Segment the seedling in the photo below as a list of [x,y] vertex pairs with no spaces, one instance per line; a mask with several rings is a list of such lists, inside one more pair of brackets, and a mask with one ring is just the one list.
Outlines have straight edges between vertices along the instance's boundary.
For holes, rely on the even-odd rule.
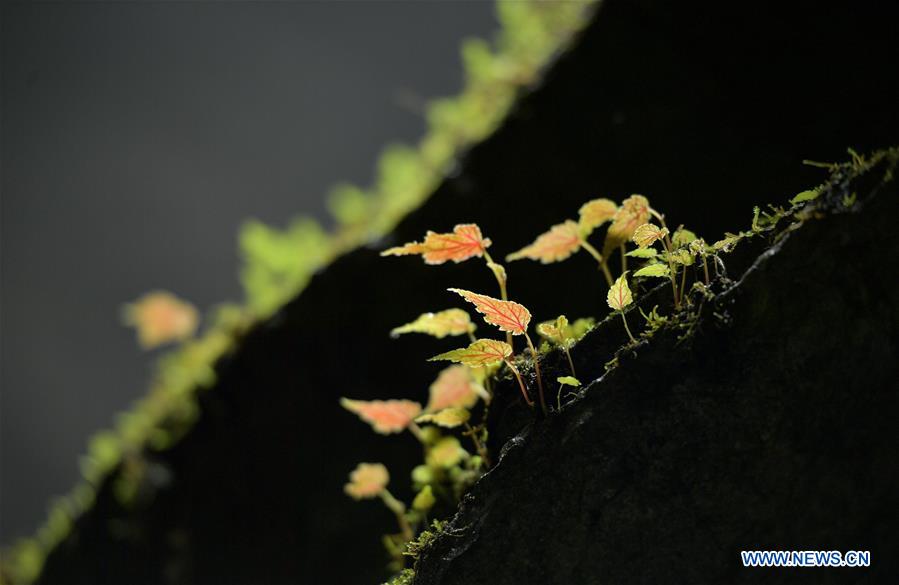
[[474,342],[467,347],[446,352],[430,358],[430,361],[446,360],[465,365],[473,368],[488,367],[504,363],[514,375],[519,385],[523,398],[528,406],[533,407],[534,403],[530,398],[520,373],[511,360],[513,350],[511,346],[505,342],[488,339],[482,339]]
[[569,220],[553,226],[546,232],[537,237],[533,243],[506,257],[507,262],[525,258],[538,261],[544,264],[563,261],[582,248],[596,259],[608,284],[611,286],[613,279],[605,258],[586,240],[594,230],[614,217],[618,209],[617,205],[609,199],[597,199],[584,204],[579,211],[580,218],[579,222]]
[[458,294],[468,301],[472,303],[487,323],[497,326],[500,330],[512,335],[523,335],[527,344],[533,360],[537,380],[540,404],[543,411],[547,412],[544,394],[543,383],[536,349],[527,331],[531,316],[530,312],[523,305],[510,301],[500,300],[484,295],[461,289],[450,288],[450,291]]
[[580,381],[576,378],[572,376],[563,376],[557,378],[557,382],[560,384],[559,389],[557,395],[557,410],[561,410],[561,397],[562,389],[566,386],[580,387],[582,385]]
[[537,326],[538,334],[561,348],[565,354],[569,364],[572,376],[577,376],[569,350],[574,341],[569,335],[570,326],[566,317],[561,314],[555,321],[542,323]]
[[624,312],[624,309],[633,302],[632,294],[627,283],[626,277],[627,273],[625,272],[614,282],[607,295],[607,302],[610,307],[620,313],[627,333],[631,343],[637,343],[629,329]]
[[[460,224],[455,226],[452,233],[438,233],[431,231],[427,232],[422,242],[412,242],[383,251],[380,256],[421,255],[426,264],[439,265],[451,260],[456,263],[467,260],[473,257],[483,257],[488,268],[494,276],[498,283],[502,299],[507,301],[507,275],[504,267],[494,262],[487,249],[492,243],[490,239],[483,236],[478,224]],[[511,346],[511,335],[507,335],[507,341]]]

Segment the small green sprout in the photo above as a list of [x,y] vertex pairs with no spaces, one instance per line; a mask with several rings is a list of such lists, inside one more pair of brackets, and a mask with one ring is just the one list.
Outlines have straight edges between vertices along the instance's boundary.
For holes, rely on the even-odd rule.
[[565,354],[569,364],[572,376],[576,376],[575,367],[570,352],[570,348],[574,341],[569,335],[570,326],[567,317],[561,315],[554,321],[542,323],[537,326],[538,333],[547,340],[561,348]]
[[575,377],[571,376],[562,376],[557,378],[557,382],[560,384],[559,389],[557,393],[557,410],[561,410],[561,397],[562,389],[566,386],[579,387],[583,384]]

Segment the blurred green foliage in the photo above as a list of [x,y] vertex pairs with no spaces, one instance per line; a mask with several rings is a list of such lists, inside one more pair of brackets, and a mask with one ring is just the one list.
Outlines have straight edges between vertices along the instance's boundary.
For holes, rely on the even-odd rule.
[[68,496],[52,502],[46,521],[33,538],[24,539],[4,552],[0,564],[0,585],[30,584],[39,576],[47,553],[67,536],[75,519],[93,504],[97,488],[110,472],[122,467],[113,489],[122,506],[136,505],[138,493],[153,489],[147,480],[142,455],[145,449],[160,450],[174,444],[189,428],[198,415],[196,392],[215,384],[215,364],[253,324],[273,313],[302,289],[315,272],[340,255],[388,233],[406,214],[425,201],[460,153],[492,132],[504,117],[520,89],[536,82],[548,61],[587,20],[587,10],[596,0],[575,0],[564,2],[541,2],[537,0],[497,0],[497,14],[501,27],[492,43],[477,39],[466,40],[461,48],[466,80],[463,91],[456,97],[434,100],[427,109],[428,130],[416,147],[393,145],[386,148],[376,166],[374,184],[368,189],[346,184],[337,185],[326,198],[335,226],[330,232],[310,218],[298,218],[281,230],[253,220],[241,227],[239,242],[242,260],[240,275],[245,295],[244,305],[224,305],[214,309],[201,336],[185,342],[161,358],[149,392],[129,411],[118,416],[114,428],[97,434],[89,442],[87,454],[80,461],[83,479]]

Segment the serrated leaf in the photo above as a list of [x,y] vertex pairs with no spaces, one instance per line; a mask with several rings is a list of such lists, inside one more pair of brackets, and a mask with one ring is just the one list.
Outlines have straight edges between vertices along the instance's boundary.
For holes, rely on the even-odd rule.
[[635,277],[661,277],[665,278],[669,277],[670,273],[669,267],[667,265],[660,263],[648,265],[638,270],[634,274]]
[[446,360],[472,367],[490,366],[504,361],[511,356],[513,349],[509,344],[501,341],[489,339],[483,339],[474,342],[467,347],[446,352],[433,357],[429,361]]
[[633,302],[633,298],[626,279],[626,271],[616,280],[610,288],[607,294],[607,304],[614,310],[622,310]]
[[651,223],[645,223],[636,228],[631,238],[639,248],[647,248],[659,240],[665,237],[668,233],[667,228],[661,228]]
[[614,201],[604,198],[600,198],[589,201],[582,206],[579,211],[579,227],[581,234],[585,238],[595,230],[606,222],[612,220],[618,210],[618,206]]
[[421,412],[422,408],[419,403],[407,400],[390,400],[384,401],[380,400],[368,401],[341,398],[340,402],[341,406],[354,413],[361,419],[370,424],[377,433],[382,434],[398,433],[406,429]]
[[463,365],[453,365],[441,371],[437,378],[431,385],[429,390],[430,396],[426,411],[433,412],[453,407],[462,408],[471,408],[476,403],[479,396],[483,396],[487,393],[475,379],[471,369]]
[[462,224],[455,226],[453,233],[439,233],[428,231],[423,242],[414,242],[388,249],[381,253],[382,256],[422,255],[425,262],[433,265],[442,264],[450,260],[457,263],[476,256],[481,257],[491,244],[490,239],[483,237],[480,228],[475,224]]
[[817,190],[806,190],[794,196],[790,201],[794,205],[816,199],[820,194]]
[[565,222],[552,226],[550,230],[540,235],[533,243],[518,251],[507,256],[505,260],[510,261],[526,258],[539,261],[544,264],[561,261],[569,257],[581,247],[581,238],[578,224],[571,220],[566,220]]
[[344,489],[345,493],[356,500],[375,498],[382,492],[389,482],[389,474],[385,466],[379,463],[360,463],[350,474],[349,479],[349,483],[345,484]]
[[454,437],[444,437],[429,449],[425,459],[428,466],[446,469],[458,465],[468,454],[461,446],[458,440]]
[[649,221],[650,215],[648,199],[641,195],[633,195],[624,201],[618,210],[608,231],[604,245],[603,256],[607,256],[611,250],[630,240],[637,227]]
[[437,412],[424,414],[414,420],[418,423],[431,423],[446,428],[454,428],[464,424],[470,419],[470,412],[463,408],[447,408]]
[[569,326],[568,320],[563,314],[555,320],[538,324],[537,329],[538,334],[549,341],[558,345],[564,345],[566,341],[566,331]]
[[391,336],[395,337],[407,333],[421,333],[430,335],[437,338],[443,338],[450,335],[462,335],[475,331],[476,327],[471,321],[469,314],[463,310],[454,308],[434,313],[426,313],[421,315],[413,321],[391,330]]
[[580,381],[576,378],[572,376],[562,376],[557,378],[557,382],[561,384],[566,385],[577,387],[582,385]]
[[658,251],[654,248],[640,248],[630,251],[625,254],[626,256],[644,259],[649,259],[654,258],[658,255]]
[[679,248],[687,246],[697,239],[697,237],[695,233],[680,226],[674,233],[672,237],[672,244],[674,248]]
[[484,320],[489,324],[495,325],[502,331],[517,335],[525,333],[531,318],[530,312],[523,305],[510,301],[506,301],[462,289],[450,288],[449,291],[457,293],[467,301],[475,305],[476,310],[483,315]]

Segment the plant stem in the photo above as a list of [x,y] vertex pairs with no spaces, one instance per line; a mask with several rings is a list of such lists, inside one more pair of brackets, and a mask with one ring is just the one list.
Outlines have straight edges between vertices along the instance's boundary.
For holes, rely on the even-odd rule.
[[[678,296],[678,290],[676,280],[676,271],[674,263],[671,257],[673,246],[672,242],[668,234],[666,234],[663,240],[663,245],[666,250],[668,258],[670,280],[672,285],[675,307],[678,310],[680,305],[680,300]],[[661,227],[667,230],[667,226],[663,215],[651,208],[650,209],[650,214],[658,219],[661,225]]]
[[529,397],[526,388],[518,370],[509,360],[505,360],[505,363],[513,373],[517,380],[522,394],[525,401],[529,407],[533,407],[534,403]]
[[477,339],[475,335],[474,335],[472,331],[468,331],[468,336],[471,342],[474,343],[478,340]]
[[625,244],[620,244],[621,265],[622,265],[621,269],[622,273],[627,272],[627,262],[626,249]]
[[583,238],[581,240],[581,246],[592,256],[597,260],[603,273],[609,287],[611,287],[614,282],[612,275],[602,255],[591,245]]
[[405,505],[397,499],[385,488],[381,491],[380,496],[388,508],[395,514],[403,537],[406,542],[412,541],[414,535],[412,529],[405,515],[406,509]]
[[546,415],[548,412],[545,401],[543,385],[537,352],[527,332],[523,332],[533,359],[538,386],[539,398],[542,410]]
[[[507,279],[501,276],[499,272],[490,267],[491,264],[502,267],[500,265],[496,264],[486,250],[484,250],[484,255],[488,268],[494,276],[498,283],[500,290],[502,301],[508,301],[507,284]],[[511,333],[507,332],[506,335],[506,342],[511,346],[513,346],[513,338]],[[505,270],[503,268],[503,274],[505,274]]]
[[684,299],[685,286],[687,274],[687,268],[685,265],[682,271],[682,276],[680,290],[680,299]]
[[709,273],[708,268],[707,261],[705,255],[702,256],[705,283],[707,287],[710,283]]
[[563,345],[563,349],[568,361],[572,375],[575,379],[577,376],[573,362],[568,347]]
[[636,343],[636,341],[629,329],[624,312],[622,309],[620,312],[624,325],[626,331],[630,340],[632,343]]
[[426,442],[423,433],[420,427],[414,422],[410,422],[408,428],[411,434],[423,444],[427,443]]
[[470,436],[479,455],[487,468],[491,468],[492,466],[487,449],[480,440],[477,435],[477,431],[466,421],[465,426],[467,430],[466,435]]

